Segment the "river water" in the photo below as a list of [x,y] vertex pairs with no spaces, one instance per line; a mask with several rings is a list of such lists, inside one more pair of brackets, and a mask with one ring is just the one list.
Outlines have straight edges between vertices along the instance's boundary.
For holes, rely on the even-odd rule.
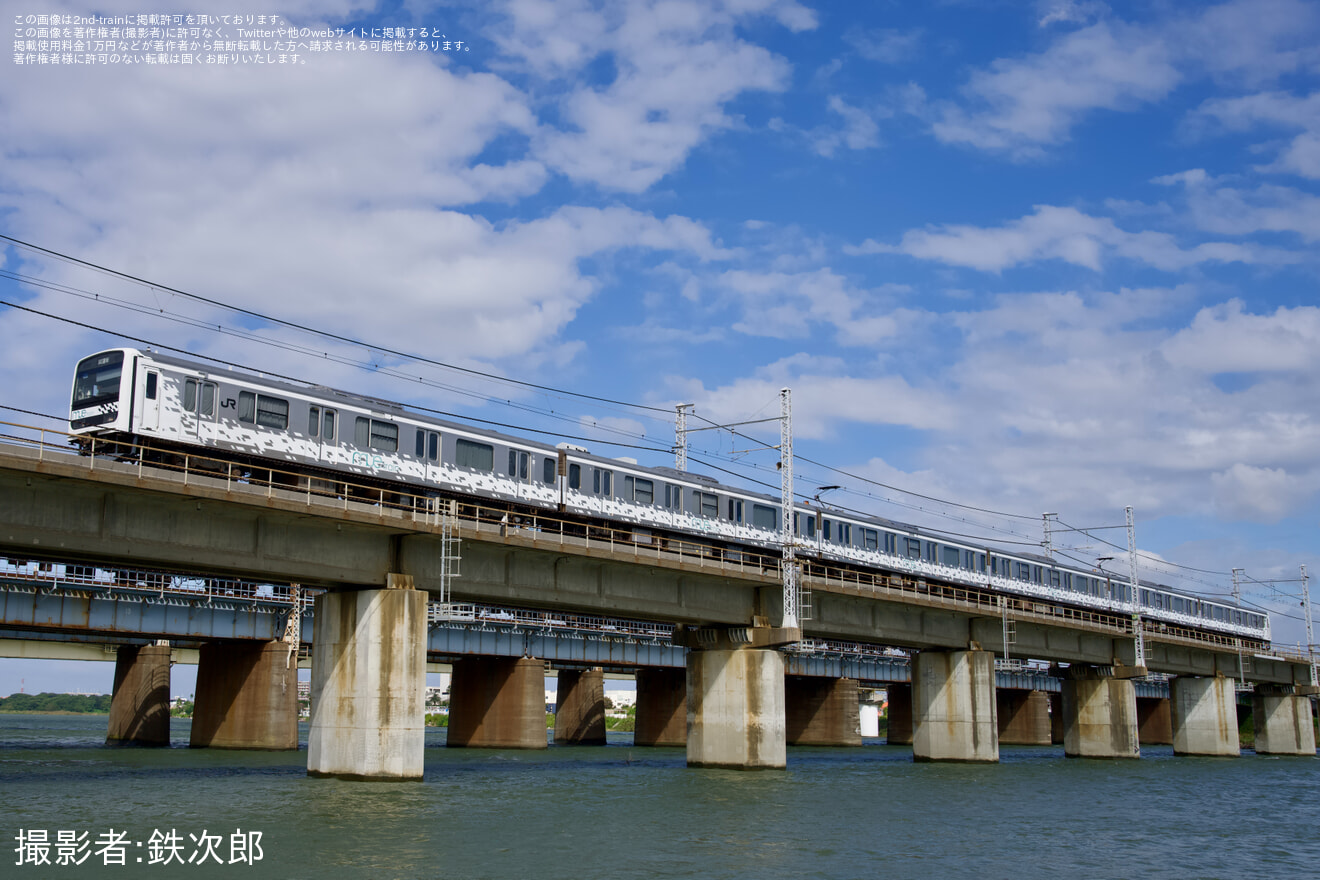
[[[428,730],[425,779],[414,783],[358,783],[305,777],[306,748],[296,754],[208,750],[104,748],[106,716],[0,716],[0,826],[7,841],[0,877],[78,877],[481,878],[939,878],[1320,877],[1320,759],[1259,757],[1246,750],[1240,759],[1174,758],[1169,747],[1145,747],[1139,762],[1066,760],[1060,747],[1002,747],[998,766],[913,764],[909,748],[874,743],[851,749],[789,748],[787,772],[688,770],[683,750],[633,748],[630,734],[613,734],[607,747],[554,747],[542,752],[444,749],[444,729]],[[56,865],[59,832],[88,833],[81,866]],[[47,832],[50,865],[19,864],[20,835],[31,843],[33,830]],[[174,720],[172,741],[187,743],[189,721]],[[111,832],[126,833],[125,844],[97,853]],[[173,833],[180,844],[150,846]],[[125,866],[104,864],[122,851]]]

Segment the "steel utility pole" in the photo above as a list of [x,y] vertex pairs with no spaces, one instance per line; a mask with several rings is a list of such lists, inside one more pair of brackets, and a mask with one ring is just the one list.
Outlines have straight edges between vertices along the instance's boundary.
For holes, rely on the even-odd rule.
[[1307,648],[1308,664],[1310,668],[1310,682],[1312,686],[1319,684],[1315,659],[1312,614],[1309,596],[1309,579],[1304,563],[1300,568],[1302,587],[1302,600],[1305,611],[1305,617],[1307,637]]
[[[1240,579],[1245,570],[1241,568],[1232,568],[1232,574],[1233,582],[1232,593],[1236,606],[1241,607],[1241,598]],[[1239,682],[1241,686],[1245,686],[1244,662],[1242,652],[1242,642],[1240,638],[1234,638],[1238,651]]]
[[1144,647],[1144,637],[1139,603],[1138,570],[1133,507],[1129,505],[1125,507],[1130,576],[1130,597],[1134,630],[1136,665],[1146,667],[1146,662]]
[[791,388],[781,388],[781,421],[780,458],[781,480],[781,534],[783,546],[782,580],[783,586],[783,615],[782,628],[800,628],[799,612],[801,596],[795,557],[793,521],[794,498],[791,396]]
[[679,471],[687,471],[687,454],[688,448],[687,431],[687,411],[696,405],[690,403],[676,405],[675,440],[675,468]]
[[1043,522],[1044,537],[1043,548],[1046,556],[1053,558],[1052,531],[1052,519],[1057,517],[1058,513],[1052,513],[1048,512],[1042,514]]

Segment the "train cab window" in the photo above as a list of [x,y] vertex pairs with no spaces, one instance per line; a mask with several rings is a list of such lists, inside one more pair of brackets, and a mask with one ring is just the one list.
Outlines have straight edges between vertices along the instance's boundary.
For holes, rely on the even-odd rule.
[[577,464],[569,464],[568,477],[569,488],[575,490],[580,490],[581,486],[581,466]]
[[148,372],[146,378],[145,395],[146,399],[155,400],[158,395],[158,384],[159,374],[155,372]]
[[398,451],[398,426],[394,423],[362,417],[357,417],[355,425],[355,445],[361,448],[370,448],[380,452],[394,453]]
[[946,546],[943,549],[943,563],[947,566],[958,568],[961,554],[958,548]]
[[861,528],[862,548],[873,551],[878,550],[879,546],[878,537],[878,531],[871,529]]
[[280,430],[287,430],[289,405],[288,400],[247,392],[240,392],[239,397],[238,418],[241,423]]
[[556,459],[548,456],[543,458],[542,475],[542,482],[548,484],[554,484],[556,476]]
[[459,466],[489,472],[493,471],[494,453],[493,445],[474,442],[463,438],[457,438],[455,449],[455,464]]
[[[779,508],[757,504],[752,504],[752,524],[758,528],[769,530],[775,530],[779,525]],[[808,517],[809,523],[812,518]]]
[[905,554],[908,559],[921,559],[921,543],[920,539],[909,537],[905,537]]

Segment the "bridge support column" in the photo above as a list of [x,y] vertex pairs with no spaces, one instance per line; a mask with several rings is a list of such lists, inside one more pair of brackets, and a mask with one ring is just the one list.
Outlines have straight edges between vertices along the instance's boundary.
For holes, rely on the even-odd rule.
[[1093,667],[1074,665],[1068,668],[1068,677],[1063,681],[1062,712],[1065,757],[1118,759],[1140,757],[1135,686],[1131,680],[1104,675]]
[[1310,696],[1297,694],[1299,688],[1258,685],[1252,698],[1252,713],[1255,732],[1255,751],[1260,754],[1316,756],[1316,739]]
[[169,746],[170,663],[171,647],[167,645],[121,646],[117,655],[106,745]]
[[785,698],[785,665],[782,655],[773,647],[799,639],[800,631],[762,626],[754,627],[704,627],[696,629],[681,627],[675,632],[674,643],[687,646],[687,763],[689,767],[719,767],[735,769],[784,769],[786,765]]
[[857,680],[848,678],[831,678],[796,676],[788,676],[785,681],[786,741],[789,745],[842,746],[860,746],[862,742]]
[[386,589],[327,592],[316,598],[308,766],[308,776],[356,779],[419,779],[423,776],[425,675],[427,619],[427,593],[413,589],[411,576],[389,574]]
[[1051,744],[1057,745],[1064,743],[1064,731],[1062,701],[1062,692],[1048,694],[1050,721]]
[[190,738],[190,747],[243,749],[294,750],[298,749],[298,730],[297,661],[290,657],[290,644],[281,640],[262,643],[206,643],[200,648],[194,709]]
[[996,689],[996,711],[998,719],[998,740],[1000,744],[1029,745],[1051,745],[1051,733],[1048,695],[1044,691],[1030,690]]
[[453,664],[447,746],[452,747],[522,749],[546,749],[547,743],[544,661],[534,658],[464,657]]
[[558,676],[554,732],[555,744],[578,745],[606,745],[604,674],[602,669],[586,670],[560,670]]
[[1171,717],[1175,755],[1236,756],[1240,754],[1239,737],[1234,680],[1226,677],[1195,677],[1179,676],[1170,680],[1171,700]]
[[914,657],[912,696],[914,726],[913,739],[914,761],[945,761],[989,763],[999,761],[993,653],[970,649],[966,651],[921,651]]
[[687,741],[686,714],[686,670],[663,668],[638,669],[636,676],[636,706],[634,746],[685,746]]
[[1168,698],[1147,698],[1137,697],[1137,703],[1139,734],[1139,742],[1143,745],[1153,744],[1164,745],[1171,745],[1173,741],[1170,701]]
[[912,689],[910,683],[888,684],[887,691],[888,712],[887,745],[912,745],[913,739]]

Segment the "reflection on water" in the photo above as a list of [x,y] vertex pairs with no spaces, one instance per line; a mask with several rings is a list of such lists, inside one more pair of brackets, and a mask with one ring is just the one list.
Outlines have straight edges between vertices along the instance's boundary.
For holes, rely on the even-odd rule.
[[[1241,759],[1175,759],[1167,748],[1147,747],[1140,762],[1065,761],[1059,748],[1003,747],[999,766],[913,764],[909,749],[872,744],[859,749],[790,749],[788,772],[689,771],[682,749],[634,749],[628,735],[613,735],[608,747],[554,747],[542,752],[445,750],[443,730],[428,730],[425,779],[415,783],[365,783],[305,777],[306,754],[188,750],[188,721],[173,721],[171,749],[105,749],[106,716],[0,716],[0,814],[8,855],[6,877],[172,876],[182,869],[131,863],[154,831],[176,830],[181,836],[261,831],[265,858],[257,865],[189,865],[186,874],[201,877],[379,878],[862,877],[1152,877],[1315,876],[1320,852],[1314,829],[1320,816],[1320,760],[1258,757],[1247,751]],[[17,834],[28,829],[88,831],[93,839],[110,829],[129,833],[131,867],[112,870],[90,858],[81,868],[14,866]]]

